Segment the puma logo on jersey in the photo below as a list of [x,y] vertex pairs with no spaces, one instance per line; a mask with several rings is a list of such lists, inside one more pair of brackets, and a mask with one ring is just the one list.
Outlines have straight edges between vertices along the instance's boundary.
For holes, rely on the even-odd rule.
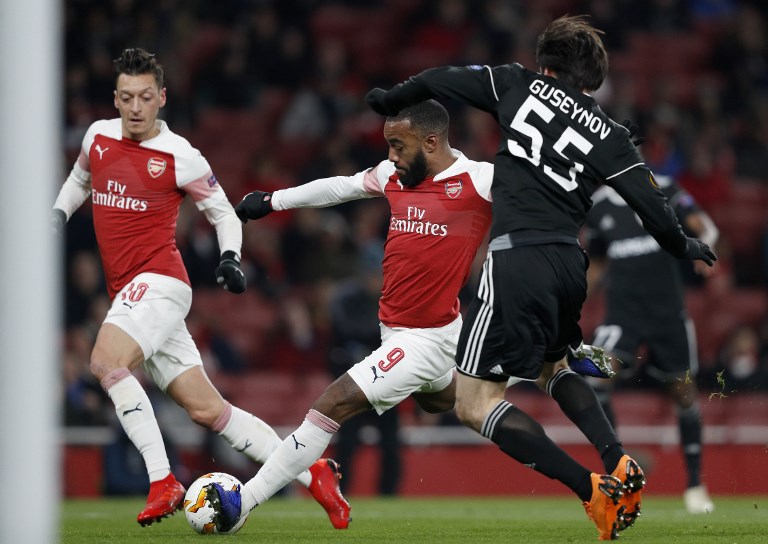
[[109,149],[108,147],[103,149],[101,147],[98,143],[95,147],[95,149],[99,154],[100,161],[103,157],[103,154]]

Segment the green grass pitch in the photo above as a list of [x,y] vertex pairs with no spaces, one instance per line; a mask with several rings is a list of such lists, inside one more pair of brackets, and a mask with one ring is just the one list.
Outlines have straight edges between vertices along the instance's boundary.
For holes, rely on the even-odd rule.
[[[353,522],[347,531],[334,530],[321,509],[311,499],[278,497],[253,511],[242,530],[235,535],[197,535],[187,524],[182,512],[150,527],[141,528],[134,519],[143,504],[142,498],[129,499],[68,500],[62,503],[60,543],[65,544],[154,544],[229,542],[233,544],[242,543],[407,543],[560,543],[597,541],[596,531],[577,500],[564,497],[542,498],[398,498],[388,499],[351,497]],[[647,497],[643,502],[643,514],[635,526],[621,533],[620,542],[631,543],[768,543],[768,496],[755,497],[715,497],[716,511],[708,515],[694,516],[685,514],[681,497]]]

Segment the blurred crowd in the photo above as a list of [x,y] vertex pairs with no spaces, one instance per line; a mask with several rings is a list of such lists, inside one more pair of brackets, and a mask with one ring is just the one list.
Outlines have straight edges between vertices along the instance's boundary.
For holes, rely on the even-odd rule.
[[[65,128],[61,183],[76,157],[85,131],[94,120],[118,116],[112,104],[112,60],[124,47],[142,47],[157,54],[167,73],[168,104],[162,116],[174,131],[188,138],[205,155],[233,204],[252,189],[273,190],[332,175],[350,175],[385,160],[388,150],[381,134],[383,119],[366,108],[363,98],[369,87],[388,87],[432,65],[499,64],[515,61],[535,70],[535,36],[551,19],[564,14],[586,13],[604,33],[611,57],[610,77],[596,95],[602,107],[616,120],[633,119],[646,139],[641,150],[654,172],[675,176],[713,218],[720,229],[718,274],[705,283],[691,278],[690,290],[713,294],[727,306],[731,293],[746,292],[763,301],[756,314],[734,314],[715,351],[702,362],[701,388],[706,391],[721,377],[740,389],[768,388],[768,235],[768,4],[759,0],[534,0],[298,0],[290,2],[247,0],[208,2],[201,0],[70,0],[66,1]],[[189,202],[182,208],[177,237],[196,294],[188,324],[208,365],[222,373],[327,371],[338,351],[330,315],[331,303],[350,278],[360,277],[384,242],[389,209],[382,198],[322,210],[303,209],[273,215],[244,227],[243,264],[250,282],[247,294],[237,297],[216,287],[214,273],[219,257],[215,232]],[[63,344],[63,400],[67,425],[107,424],[112,409],[97,383],[89,377],[88,360],[95,334],[109,306],[87,204],[71,219],[66,236],[66,299]],[[491,160],[498,145],[495,120],[482,112],[448,103],[452,118],[450,143],[475,160]]]

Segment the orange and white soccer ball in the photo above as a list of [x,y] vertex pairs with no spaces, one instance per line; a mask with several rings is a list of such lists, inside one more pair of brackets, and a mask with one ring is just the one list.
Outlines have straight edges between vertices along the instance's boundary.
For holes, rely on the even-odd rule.
[[[190,526],[197,532],[203,534],[209,534],[220,533],[216,528],[214,521],[214,511],[206,496],[206,486],[212,483],[218,483],[226,490],[233,490],[242,485],[238,479],[231,475],[221,472],[212,472],[201,476],[191,484],[186,493],[183,504],[185,516]],[[220,534],[234,534],[241,528],[247,519],[249,513],[245,513],[232,529]]]

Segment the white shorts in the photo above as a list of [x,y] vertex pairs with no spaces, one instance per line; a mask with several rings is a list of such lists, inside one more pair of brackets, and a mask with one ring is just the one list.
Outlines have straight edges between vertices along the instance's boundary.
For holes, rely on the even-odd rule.
[[419,392],[439,392],[449,386],[453,377],[457,345],[462,323],[460,316],[450,324],[437,328],[391,328],[381,324],[382,345],[370,355],[349,369],[348,373],[362,390],[377,413],[381,414],[398,404],[412,393]]
[[145,371],[161,390],[165,391],[173,380],[191,367],[202,366],[201,356],[187,328],[184,320],[191,307],[192,293],[190,286],[178,279],[153,273],[141,273],[125,286],[115,297],[104,322],[112,324],[120,328],[139,344],[143,352],[145,360],[142,366]]

